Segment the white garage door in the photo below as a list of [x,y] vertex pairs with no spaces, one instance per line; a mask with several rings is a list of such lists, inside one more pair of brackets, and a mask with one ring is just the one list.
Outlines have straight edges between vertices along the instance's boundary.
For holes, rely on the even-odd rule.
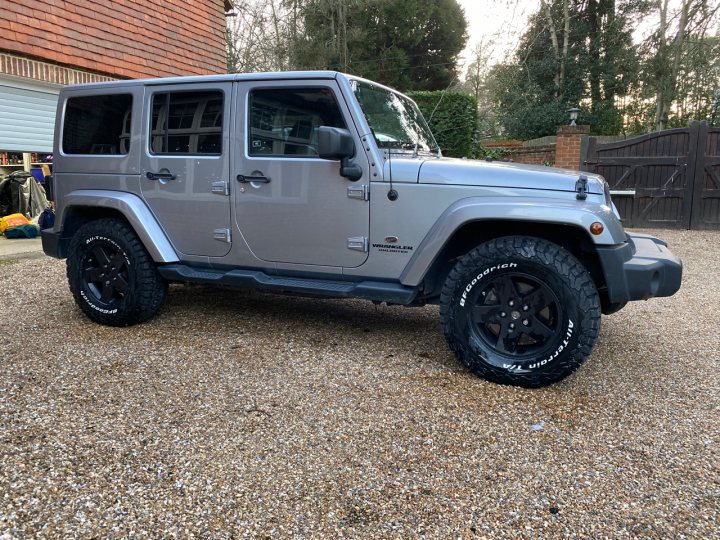
[[0,77],[0,149],[6,151],[43,152],[52,152],[52,147],[55,117],[59,88],[46,86],[32,82],[22,82]]

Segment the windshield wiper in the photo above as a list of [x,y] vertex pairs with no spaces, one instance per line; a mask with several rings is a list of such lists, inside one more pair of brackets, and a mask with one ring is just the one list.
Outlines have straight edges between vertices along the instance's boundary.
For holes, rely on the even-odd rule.
[[419,152],[426,152],[437,155],[441,152],[439,147],[431,148],[427,148],[419,143],[410,141],[383,141],[379,143],[379,147],[391,151],[395,150],[400,151],[406,151],[411,150],[414,156],[417,156]]

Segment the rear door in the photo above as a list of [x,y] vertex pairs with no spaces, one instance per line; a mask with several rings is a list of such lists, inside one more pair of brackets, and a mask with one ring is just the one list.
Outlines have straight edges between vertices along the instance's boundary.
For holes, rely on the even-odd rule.
[[144,99],[143,132],[144,147],[141,162],[141,187],[143,196],[176,249],[183,254],[214,257],[227,255],[231,246],[231,226],[229,190],[230,156],[229,130],[232,100],[232,82],[217,83],[147,86]]

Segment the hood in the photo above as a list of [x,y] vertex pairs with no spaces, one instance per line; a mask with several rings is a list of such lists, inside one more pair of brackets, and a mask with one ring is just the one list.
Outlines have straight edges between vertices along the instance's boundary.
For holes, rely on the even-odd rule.
[[[392,181],[428,184],[463,185],[523,189],[537,189],[576,192],[576,183],[582,173],[588,180],[588,193],[600,195],[604,193],[604,182],[601,176],[591,173],[548,167],[495,161],[491,162],[475,160],[447,158],[401,157],[392,157]],[[387,161],[385,167],[385,178],[388,179],[389,169]]]

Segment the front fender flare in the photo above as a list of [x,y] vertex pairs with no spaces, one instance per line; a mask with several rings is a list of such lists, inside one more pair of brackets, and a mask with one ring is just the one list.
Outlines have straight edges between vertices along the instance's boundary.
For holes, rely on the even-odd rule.
[[175,250],[155,217],[142,199],[131,193],[107,190],[75,190],[63,197],[63,207],[57,221],[62,224],[68,210],[77,207],[108,208],[120,212],[127,220],[155,262],[162,263],[178,262],[179,259]]
[[[586,231],[596,245],[614,245],[626,241],[626,236],[624,230],[610,208],[604,205],[583,203],[573,200],[564,200],[540,198],[532,199],[523,199],[512,197],[470,197],[454,202],[438,219],[425,237],[404,269],[400,277],[400,282],[407,286],[418,286],[445,245],[462,226],[471,222],[497,220],[517,222],[534,222],[572,226]],[[600,222],[605,226],[601,235],[589,235],[589,226],[594,222]],[[532,235],[532,230],[528,229],[528,235]]]

